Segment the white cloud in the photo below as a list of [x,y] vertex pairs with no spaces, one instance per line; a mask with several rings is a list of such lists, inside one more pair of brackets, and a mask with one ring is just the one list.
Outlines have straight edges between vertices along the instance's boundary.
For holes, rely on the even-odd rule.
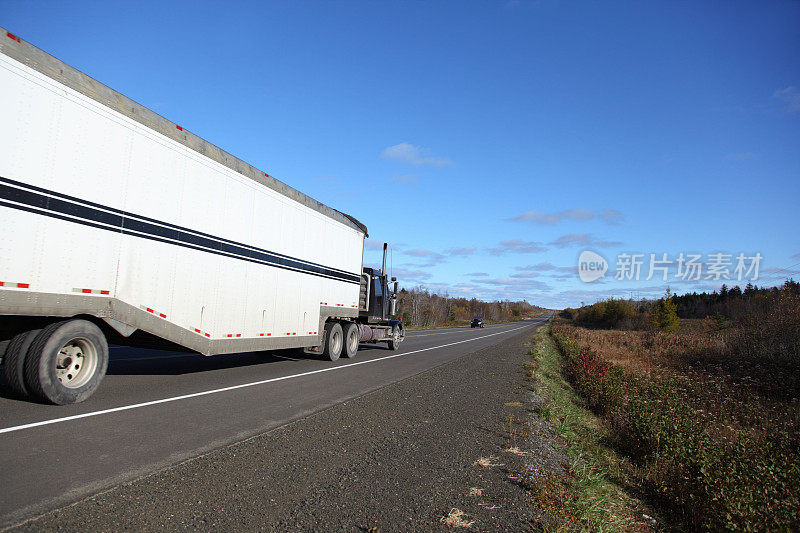
[[404,250],[404,254],[416,257],[426,258],[443,259],[442,255],[436,252],[430,250],[417,248],[419,249]]
[[531,241],[524,241],[520,239],[509,240],[501,241],[497,247],[489,248],[488,250],[491,255],[503,255],[507,253],[539,253],[547,251],[547,248],[543,247],[541,242]]
[[429,155],[430,150],[416,146],[406,142],[404,142],[386,148],[382,151],[381,156],[388,159],[393,159],[415,165],[427,165],[439,167],[454,165],[455,163],[447,157],[437,157]]
[[[792,268],[783,268],[772,267],[768,268],[765,268],[760,271],[759,280],[753,283],[780,280],[785,280],[789,278],[792,278],[800,274],[800,269]],[[746,284],[747,280],[746,279],[740,282],[732,280],[732,283],[739,283]]]
[[489,275],[488,273],[484,272],[471,272],[473,273],[469,273],[465,274],[468,276],[475,277],[488,277]]
[[511,277],[516,278],[521,278],[525,279],[540,276],[541,274],[537,272],[527,271],[523,272],[519,272],[511,275]]
[[562,272],[577,273],[577,267],[560,267],[556,266],[551,263],[547,262],[543,262],[534,265],[530,265],[519,267],[515,267],[516,270],[521,271],[533,271],[537,272],[554,271]]
[[476,252],[476,248],[449,248],[444,251],[445,254],[452,256],[467,256],[472,255]]
[[792,113],[800,111],[800,93],[796,86],[789,86],[784,89],[775,91],[772,96],[784,102],[786,106],[785,108],[788,113]]
[[613,225],[617,225],[621,224],[624,220],[624,215],[620,212],[616,210],[610,209],[603,209],[598,215],[598,217],[607,223]]
[[599,247],[597,248],[618,246],[622,244],[621,242],[613,241],[604,241],[596,240],[593,235],[585,233],[580,234],[566,234],[551,242],[548,244],[561,248],[572,246],[595,247]]
[[418,248],[416,249],[406,250],[402,252],[403,254],[427,260],[424,264],[412,265],[413,266],[426,268],[435,266],[440,263],[444,262],[447,258],[443,255],[437,252],[425,249]]
[[397,268],[393,268],[391,271],[391,275],[398,278],[401,282],[408,281],[419,281],[429,279],[431,276],[431,274],[425,271],[421,270],[416,270]]
[[624,217],[621,212],[611,209],[604,209],[598,212],[586,209],[569,209],[553,213],[549,213],[533,210],[527,211],[517,216],[506,219],[510,221],[521,222],[528,222],[540,225],[555,225],[564,221],[587,221],[598,218],[609,224],[617,225],[623,221]]
[[611,288],[592,290],[569,290],[540,295],[539,298],[542,303],[548,307],[558,309],[566,307],[577,307],[583,304],[591,304],[601,300],[605,300],[611,297],[627,299],[633,294],[642,298],[656,298],[663,295],[666,286],[652,287],[632,288],[628,287],[615,289]]
[[426,249],[420,248],[419,248],[402,251],[403,254],[410,256],[427,260],[427,263],[423,265],[414,265],[417,266],[430,267],[448,260],[448,257],[452,257],[459,256],[463,257],[472,255],[476,252],[476,248],[448,248],[441,253]]
[[502,277],[500,278],[480,279],[470,280],[474,283],[502,286],[509,290],[525,291],[536,290],[536,291],[547,290],[550,288],[546,283],[540,281],[522,278],[506,277]]
[[382,251],[383,247],[383,241],[375,239],[370,238],[366,238],[364,244],[365,250]]

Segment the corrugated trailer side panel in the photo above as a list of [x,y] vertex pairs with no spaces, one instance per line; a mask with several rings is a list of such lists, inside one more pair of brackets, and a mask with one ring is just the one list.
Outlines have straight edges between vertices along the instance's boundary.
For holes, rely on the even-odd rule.
[[364,233],[297,202],[129,118],[7,56],[0,54],[0,186],[4,191],[0,222],[5,237],[0,240],[0,281],[19,282],[29,286],[1,287],[0,313],[33,313],[56,308],[61,300],[72,312],[78,307],[99,316],[111,316],[207,354],[315,344],[321,333],[321,319],[330,314],[355,316]]

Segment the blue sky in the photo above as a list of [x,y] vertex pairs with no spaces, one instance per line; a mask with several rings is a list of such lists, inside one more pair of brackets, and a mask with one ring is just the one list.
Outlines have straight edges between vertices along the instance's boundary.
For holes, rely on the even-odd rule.
[[[379,242],[393,243],[392,268],[404,285],[487,299],[525,299],[540,305],[562,307],[613,295],[658,296],[668,285],[679,292],[720,286],[718,279],[621,280],[613,279],[618,253],[695,254],[762,254],[760,286],[800,273],[797,201],[800,197],[800,3],[794,2],[329,2],[27,2],[4,0],[0,4],[0,25],[35,45],[322,202],[362,220],[370,229],[365,261],[377,264]],[[600,253],[609,263],[609,274],[594,283],[581,283],[575,270],[579,253],[586,249]]]

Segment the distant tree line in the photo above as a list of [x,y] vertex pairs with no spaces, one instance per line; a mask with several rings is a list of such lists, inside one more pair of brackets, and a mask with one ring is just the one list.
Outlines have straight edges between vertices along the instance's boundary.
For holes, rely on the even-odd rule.
[[430,327],[466,324],[474,318],[481,318],[488,322],[495,322],[519,320],[535,316],[542,313],[544,309],[529,303],[523,300],[514,302],[506,300],[488,302],[476,299],[459,298],[451,297],[447,294],[441,295],[421,287],[409,289],[404,288],[398,293],[397,315],[407,327]]
[[698,293],[694,292],[672,297],[673,301],[677,307],[677,313],[680,318],[703,318],[719,314],[729,319],[735,319],[751,312],[754,306],[760,306],[767,295],[775,295],[782,291],[787,294],[795,297],[800,296],[800,283],[790,279],[781,286],[760,288],[749,282],[743,289],[738,286],[729,287],[723,284],[719,291]]
[[654,329],[673,332],[679,329],[679,319],[706,318],[714,318],[721,327],[728,323],[741,323],[754,317],[763,317],[783,308],[794,309],[792,302],[797,302],[800,297],[800,283],[790,279],[781,286],[761,288],[749,283],[742,289],[736,286],[730,288],[723,284],[719,291],[707,292],[695,292],[679,295],[671,294],[668,289],[665,297],[655,300],[626,300],[613,298],[575,309],[569,308],[563,310],[560,315],[586,327],[617,329]]

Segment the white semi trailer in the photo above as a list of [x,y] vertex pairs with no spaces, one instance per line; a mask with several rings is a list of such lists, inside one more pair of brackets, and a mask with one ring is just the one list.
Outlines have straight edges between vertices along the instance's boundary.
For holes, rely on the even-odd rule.
[[320,203],[224,151],[0,28],[0,347],[7,386],[17,395],[59,404],[78,403],[94,393],[108,365],[108,342],[140,344],[160,339],[206,355],[297,348],[334,360],[355,355],[360,342],[386,342],[394,350],[404,337],[402,323],[393,319],[398,284],[390,285],[383,270],[361,268],[367,228],[352,217]]

